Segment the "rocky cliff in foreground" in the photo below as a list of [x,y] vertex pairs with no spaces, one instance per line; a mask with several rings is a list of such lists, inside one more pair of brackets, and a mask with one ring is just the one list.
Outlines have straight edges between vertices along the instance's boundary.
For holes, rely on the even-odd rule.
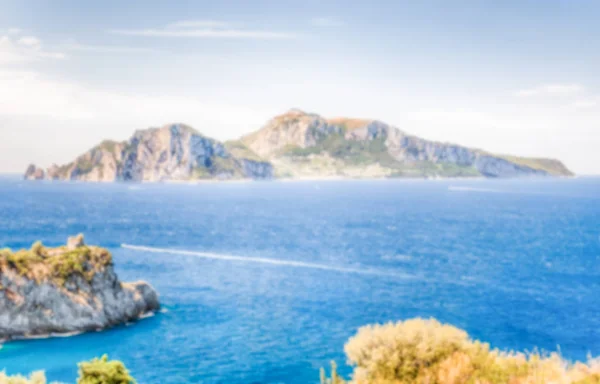
[[44,247],[41,243],[37,243],[29,250],[22,250],[15,252],[8,250],[0,250],[0,340],[5,340],[98,330],[138,319],[159,309],[158,296],[152,287],[145,282],[121,283],[114,271],[111,254],[105,249],[93,246],[86,246],[83,242],[83,236],[71,238],[66,246],[51,248]]
[[292,110],[274,118],[259,130],[234,141],[224,143],[205,137],[190,127],[180,124],[138,131],[126,142],[105,141],[68,164],[42,169],[32,165],[27,169],[24,178],[32,180],[132,181],[193,180],[206,179],[265,179],[274,177],[297,178],[339,177],[352,178],[395,177],[495,177],[572,176],[572,174],[559,160],[499,155],[458,145],[425,140],[407,133],[397,128],[376,120],[342,118],[328,119],[298,110]]

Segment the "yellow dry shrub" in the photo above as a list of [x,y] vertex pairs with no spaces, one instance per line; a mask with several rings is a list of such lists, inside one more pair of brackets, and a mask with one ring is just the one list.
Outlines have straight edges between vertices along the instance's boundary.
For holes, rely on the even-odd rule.
[[34,372],[27,378],[21,375],[9,376],[4,372],[0,372],[0,384],[46,384],[46,379],[44,373],[41,371]]
[[[466,332],[455,327],[441,323],[434,319],[422,319],[418,318],[402,322],[362,327],[346,344],[345,350],[349,363],[354,369],[350,383],[359,384],[600,384],[600,360],[590,360],[587,364],[581,363],[570,364],[557,353],[549,354],[532,353],[528,354],[503,352],[490,348],[488,344],[471,340]],[[339,377],[334,381],[322,376],[321,382],[343,382]]]

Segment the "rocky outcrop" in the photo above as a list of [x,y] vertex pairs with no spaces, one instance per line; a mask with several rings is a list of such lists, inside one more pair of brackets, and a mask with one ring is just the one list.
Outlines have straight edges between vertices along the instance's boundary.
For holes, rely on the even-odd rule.
[[24,176],[24,179],[29,180],[41,180],[45,179],[46,175],[46,173],[44,169],[38,167],[33,164],[30,164],[27,169]]
[[226,149],[224,144],[202,135],[190,127],[182,124],[173,124],[162,127],[136,131],[128,141],[123,142],[105,141],[79,157],[71,163],[61,166],[54,166],[45,171],[31,165],[25,175],[25,179],[32,180],[49,179],[105,182],[118,181],[178,181],[208,179],[264,179],[273,177],[273,166],[247,150],[249,156],[236,156]]
[[338,118],[328,119],[298,110],[292,110],[273,119],[258,131],[244,137],[240,140],[245,146],[275,164],[281,176],[295,177],[328,176],[357,177],[437,177],[460,176],[508,177],[551,176],[571,176],[572,174],[560,161],[551,159],[537,159],[494,155],[484,151],[447,143],[441,143],[422,139],[408,134],[397,128],[376,120]]
[[496,155],[480,150],[454,144],[429,141],[409,134],[397,128],[376,120],[341,118],[327,119],[318,115],[295,109],[275,117],[259,130],[234,141],[223,143],[202,135],[190,127],[178,124],[138,131],[126,142],[105,141],[79,157],[71,163],[61,166],[54,165],[46,170],[30,165],[24,177],[29,180],[129,181],[154,181],[216,179],[222,180],[239,179],[268,179],[274,177],[298,178],[303,177],[495,177],[572,176],[571,172],[558,160]]
[[77,248],[83,247],[85,246],[83,234],[79,234],[76,236],[68,237],[66,247],[68,251],[79,249]]
[[246,174],[253,175],[253,179],[269,179],[273,177],[273,165],[267,162],[263,161],[257,161],[246,159],[242,159],[241,164],[243,168],[243,172]]
[[38,337],[98,330],[138,319],[159,309],[158,295],[151,286],[145,282],[121,283],[114,271],[111,255],[106,249],[85,245],[82,236],[70,239],[68,246],[49,249],[37,242],[30,250],[22,250],[14,253],[8,250],[0,250],[0,340]]

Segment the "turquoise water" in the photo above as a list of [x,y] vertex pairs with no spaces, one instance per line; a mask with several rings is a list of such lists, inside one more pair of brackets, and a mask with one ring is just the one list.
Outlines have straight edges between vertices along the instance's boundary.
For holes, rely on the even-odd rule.
[[122,281],[146,279],[160,292],[164,312],[135,324],[74,337],[6,343],[0,351],[0,367],[17,374],[44,368],[50,379],[73,383],[77,375],[76,362],[106,353],[125,362],[140,383],[308,383],[318,381],[318,369],[334,359],[344,366],[343,344],[362,324],[431,316],[456,325],[496,347],[519,350],[558,348],[568,359],[584,359],[588,353],[600,356],[600,179],[547,180],[266,182],[200,184],[103,184],[31,183],[8,177],[0,179],[0,247],[29,247],[37,238],[49,245],[62,244],[68,235],[85,232],[87,242],[111,249]]

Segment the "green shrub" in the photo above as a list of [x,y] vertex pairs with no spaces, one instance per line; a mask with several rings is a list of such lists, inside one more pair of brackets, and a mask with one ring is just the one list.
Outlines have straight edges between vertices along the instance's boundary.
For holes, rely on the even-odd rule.
[[45,248],[42,243],[41,241],[37,241],[32,245],[31,250],[32,253],[38,256],[43,257],[45,256]]
[[[76,384],[136,384],[136,382],[131,376],[122,362],[114,360],[109,361],[107,356],[105,355],[99,359],[95,358],[88,362],[83,362],[79,364],[79,377]],[[41,370],[33,373],[27,378],[21,375],[9,376],[4,372],[0,372],[0,384],[47,384],[45,374]]]
[[38,241],[28,250],[24,249],[14,252],[9,249],[0,249],[0,273],[4,270],[15,270],[20,276],[25,276],[38,282],[50,280],[62,286],[71,275],[78,274],[84,277],[87,281],[91,281],[97,272],[112,264],[112,256],[105,248],[82,246],[70,250],[66,247],[48,248]]
[[30,271],[33,264],[38,263],[42,261],[42,257],[39,255],[28,250],[20,250],[18,251],[7,255],[6,258],[8,263],[11,267],[16,269],[20,275],[26,275]]
[[124,364],[120,361],[115,360],[109,361],[106,354],[99,359],[95,358],[88,362],[83,362],[79,364],[79,376],[77,380],[77,384],[134,384],[136,383],[129,373]]
[[72,274],[77,273],[83,275],[89,280],[94,276],[89,274],[85,274],[87,269],[89,273],[89,268],[86,268],[86,263],[90,256],[90,249],[87,247],[81,247],[74,250],[68,251],[60,255],[60,257],[53,257],[48,259],[48,263],[51,268],[51,276],[55,279],[62,285]]

